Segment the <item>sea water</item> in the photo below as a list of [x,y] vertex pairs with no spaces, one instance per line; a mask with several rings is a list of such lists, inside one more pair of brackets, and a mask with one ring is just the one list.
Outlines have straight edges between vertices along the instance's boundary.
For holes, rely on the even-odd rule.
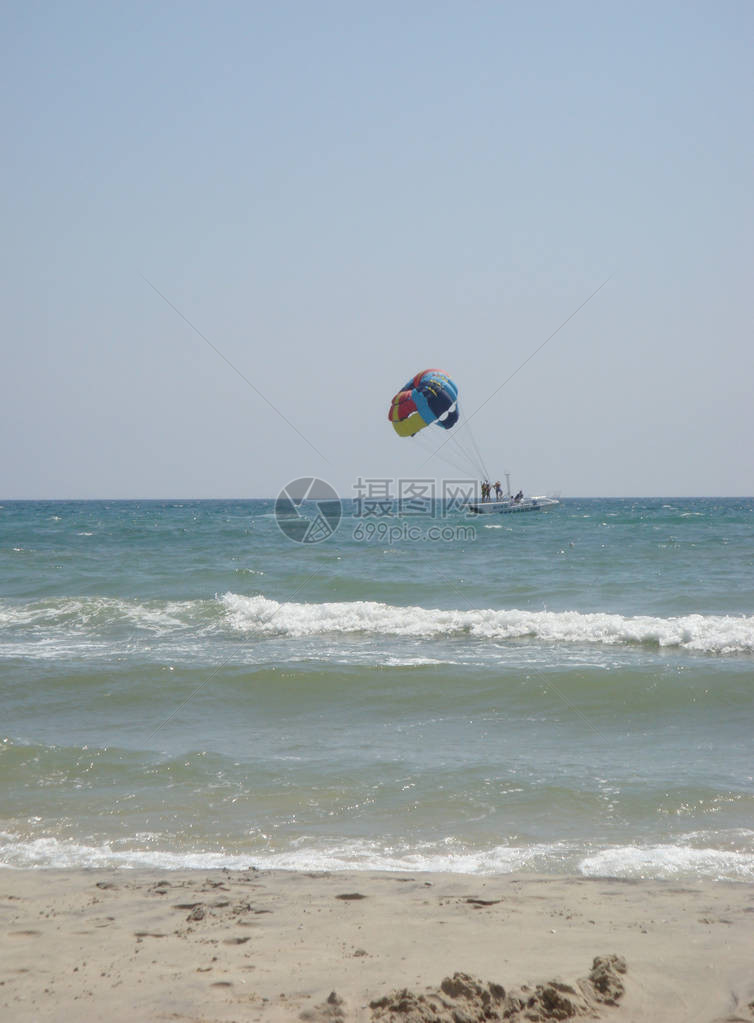
[[0,865],[7,867],[145,866],[498,872],[525,871],[625,877],[754,879],[754,499],[571,499],[546,512],[475,517],[435,507],[403,518],[388,510],[378,531],[347,505],[335,533],[318,543],[296,543],[281,530],[273,501],[3,502],[0,508]]

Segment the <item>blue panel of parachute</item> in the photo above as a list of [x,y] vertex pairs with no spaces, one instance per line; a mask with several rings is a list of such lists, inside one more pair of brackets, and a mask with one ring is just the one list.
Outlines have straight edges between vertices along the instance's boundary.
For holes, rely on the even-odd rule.
[[[423,374],[415,387],[417,392],[426,402],[431,414],[427,421],[434,420],[437,425],[449,430],[458,421],[459,413],[456,405],[458,394],[458,389],[454,382],[444,374],[435,370],[429,370]],[[417,404],[419,408],[419,398],[416,397]]]

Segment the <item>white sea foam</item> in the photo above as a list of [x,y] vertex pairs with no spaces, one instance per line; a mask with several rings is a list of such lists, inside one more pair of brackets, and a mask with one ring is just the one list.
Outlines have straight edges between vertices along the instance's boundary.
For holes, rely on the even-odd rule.
[[246,869],[253,861],[253,856],[234,856],[221,852],[174,852],[148,848],[124,849],[113,848],[109,843],[95,846],[49,837],[27,840],[20,839],[16,836],[0,833],[0,866],[22,869],[27,868],[53,868],[62,869],[102,867],[141,868],[154,867],[167,870],[224,868],[229,869]]
[[681,845],[656,845],[647,847],[629,846],[617,847],[604,850],[582,860],[578,867],[584,876],[633,878],[672,879],[689,876],[723,880],[754,881],[754,856],[748,853],[710,848],[697,848]]
[[450,841],[439,847],[395,850],[367,840],[345,842],[326,847],[309,846],[304,842],[286,851],[236,853],[202,850],[172,851],[151,847],[153,839],[136,848],[118,848],[115,843],[105,842],[97,846],[51,837],[25,839],[18,835],[0,832],[0,867],[17,868],[56,868],[103,867],[179,869],[243,869],[251,865],[264,869],[316,870],[412,870],[491,874],[527,869],[545,870],[549,862],[562,858],[564,847],[558,844],[523,847],[500,847],[484,851],[456,848]]
[[118,867],[130,869],[152,867],[168,870],[191,869],[244,869],[252,865],[260,869],[313,870],[364,870],[444,872],[489,875],[525,870],[538,871],[558,870],[573,859],[573,850],[563,843],[541,844],[520,847],[500,846],[485,850],[471,849],[449,839],[432,846],[423,845],[413,848],[394,848],[371,840],[351,840],[326,846],[310,845],[303,839],[293,848],[279,852],[257,851],[234,853],[204,850],[170,851],[152,847],[155,836],[135,848],[122,848],[122,843],[103,843],[97,846],[51,837],[25,839],[17,835],[0,832],[0,868],[43,868]]
[[420,667],[444,665],[458,663],[454,661],[442,660],[435,658],[416,656],[412,657],[410,656],[402,657],[390,655],[384,658],[382,664],[387,667]]
[[0,627],[29,626],[39,629],[68,626],[79,631],[88,627],[107,627],[113,625],[126,625],[147,630],[156,633],[162,633],[189,626],[195,627],[202,610],[212,606],[212,602],[192,601],[151,601],[144,603],[132,600],[106,597],[59,597],[19,605],[0,602]]
[[395,848],[370,840],[345,841],[322,847],[302,840],[297,847],[278,852],[266,851],[231,852],[210,850],[168,850],[154,847],[155,835],[140,843],[134,835],[133,848],[124,848],[123,842],[92,845],[50,837],[28,839],[0,831],[0,867],[13,869],[156,868],[163,870],[200,869],[275,869],[309,871],[367,870],[463,873],[487,876],[518,872],[559,873],[580,872],[583,876],[649,879],[707,879],[751,882],[754,878],[754,858],[751,854],[669,845],[641,848],[632,846],[608,848],[581,859],[577,846],[561,842],[474,849],[449,839],[437,844]]
[[230,627],[247,634],[300,637],[327,634],[361,633],[422,638],[462,636],[494,640],[530,638],[556,643],[623,644],[646,644],[716,654],[754,653],[754,616],[746,617],[689,615],[672,619],[646,616],[627,617],[618,614],[483,609],[451,610],[394,606],[376,602],[308,603],[278,602],[262,596],[248,597],[227,592],[221,599]]
[[496,642],[519,639],[532,639],[553,644],[584,644],[608,646],[643,644],[660,648],[677,648],[693,652],[717,654],[754,654],[754,616],[688,615],[679,617],[627,616],[602,612],[536,611],[513,609],[443,609],[393,605],[370,601],[327,603],[278,602],[260,595],[248,596],[228,592],[215,601],[141,601],[106,597],[63,597],[20,604],[0,601],[0,627],[23,630],[12,637],[15,642],[25,643],[24,629],[36,647],[51,641],[110,639],[112,627],[146,632],[152,636],[170,638],[186,634],[210,636],[230,629],[248,636],[313,637],[332,635],[392,636],[418,639],[465,637]]

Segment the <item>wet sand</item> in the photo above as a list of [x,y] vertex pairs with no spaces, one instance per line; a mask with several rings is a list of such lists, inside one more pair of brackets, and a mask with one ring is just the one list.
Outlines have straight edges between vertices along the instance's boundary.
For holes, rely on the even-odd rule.
[[596,1018],[621,1022],[754,1020],[754,886],[748,884],[644,882],[517,875],[484,878],[454,874],[243,872],[147,872],[122,870],[24,871],[0,870],[0,1018],[6,1021],[270,1021],[389,1021],[405,1023],[471,1023],[475,1020]]

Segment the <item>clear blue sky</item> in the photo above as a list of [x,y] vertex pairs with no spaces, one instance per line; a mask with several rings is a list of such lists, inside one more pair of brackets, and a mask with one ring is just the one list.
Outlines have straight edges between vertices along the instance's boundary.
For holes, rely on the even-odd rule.
[[[561,491],[566,495],[751,495],[754,491],[754,345],[752,341],[754,3],[420,2],[10,3],[0,13],[3,138],[2,332],[0,336],[0,498],[273,496],[291,477],[319,474],[347,495],[356,478],[427,474],[424,449],[395,436],[385,417],[390,398],[417,370],[440,366],[459,383],[466,413],[477,409],[607,277],[613,278],[473,419],[474,432],[494,476],[511,470],[514,484],[533,492]],[[318,449],[322,458],[155,293],[148,280]],[[439,476],[454,472],[440,462],[430,467]]]

